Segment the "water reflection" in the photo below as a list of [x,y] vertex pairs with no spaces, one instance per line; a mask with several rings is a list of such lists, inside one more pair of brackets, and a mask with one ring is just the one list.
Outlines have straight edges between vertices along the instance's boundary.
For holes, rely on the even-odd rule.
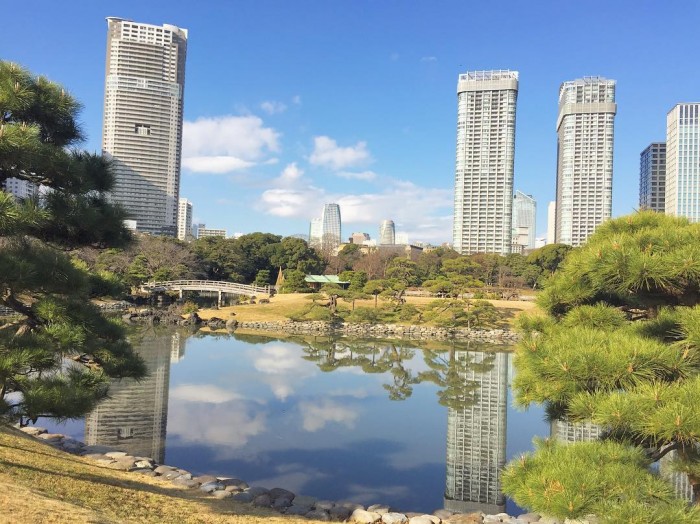
[[113,380],[110,386],[110,397],[99,405],[85,420],[85,443],[92,445],[104,445],[118,448],[135,456],[151,457],[161,463],[165,461],[165,447],[170,369],[171,359],[179,360],[184,354],[184,338],[177,332],[156,333],[152,331],[141,334],[137,343],[138,352],[145,361],[149,373],[147,377],[139,381],[129,379]]

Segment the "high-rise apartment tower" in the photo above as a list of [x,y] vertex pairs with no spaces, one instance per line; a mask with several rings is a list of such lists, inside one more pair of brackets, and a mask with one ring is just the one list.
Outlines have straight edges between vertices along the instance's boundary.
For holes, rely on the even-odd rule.
[[507,254],[511,252],[511,235],[516,104],[518,89],[518,72],[506,70],[468,72],[459,76],[457,90],[458,108],[453,233],[453,248],[461,254],[484,253],[494,253]]
[[556,201],[556,242],[576,246],[583,244],[599,224],[611,217],[612,205],[613,151],[614,119],[616,113],[615,92],[616,82],[602,77],[585,77],[581,79],[562,83],[559,93],[559,110],[557,122],[558,150]]
[[665,186],[666,164],[666,143],[651,143],[640,155],[640,182],[639,205],[640,209],[645,209],[664,213],[665,209]]
[[665,204],[665,210],[666,214],[685,217],[694,222],[700,221],[700,103],[684,103],[675,105],[667,115],[666,169]]
[[516,190],[513,201],[513,215],[512,220],[513,244],[520,246],[524,249],[535,249],[536,223],[536,202],[532,196]]
[[155,26],[109,16],[108,22],[103,133],[103,152],[113,159],[116,180],[111,198],[126,208],[130,219],[136,220],[138,231],[176,236],[180,175],[185,64],[188,31],[172,25]]
[[396,242],[395,225],[392,220],[383,220],[380,225],[379,232],[379,245],[394,245]]
[[177,234],[178,239],[184,241],[192,237],[192,227],[193,207],[192,202],[185,198],[179,198]]

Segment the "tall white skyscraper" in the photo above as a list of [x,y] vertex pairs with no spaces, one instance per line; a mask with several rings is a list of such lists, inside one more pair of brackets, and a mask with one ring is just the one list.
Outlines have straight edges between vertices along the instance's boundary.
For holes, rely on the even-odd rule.
[[342,236],[341,233],[341,217],[339,205],[335,203],[324,204],[323,212],[321,217],[322,225],[322,246],[324,250],[331,250],[335,249],[340,245]]
[[665,211],[666,147],[666,143],[652,143],[640,153],[640,184],[639,205],[640,209],[646,209],[664,213]]
[[513,216],[512,220],[513,244],[521,246],[525,249],[535,249],[536,223],[536,202],[532,196],[516,190],[513,201]]
[[323,235],[323,223],[322,218],[313,218],[310,223],[309,238],[309,244],[311,247],[320,248],[321,246]]
[[666,215],[683,216],[694,222],[700,221],[700,103],[683,103],[677,105],[670,110],[667,116],[666,167],[665,208]]
[[394,245],[396,242],[395,225],[393,220],[383,220],[380,225],[379,232],[379,245]]
[[453,230],[453,248],[461,254],[484,253],[494,253],[507,254],[511,252],[513,181],[516,109],[518,86],[518,72],[506,70],[469,72],[459,75],[457,91],[458,99],[456,161]]
[[616,82],[602,77],[585,77],[581,79],[562,83],[559,93],[559,110],[557,122],[558,154],[556,200],[556,242],[576,246],[583,244],[599,224],[611,217],[612,205],[613,152],[614,118],[616,113],[615,92]]
[[183,241],[187,240],[192,234],[192,227],[193,207],[192,202],[185,198],[179,198],[178,217],[177,238]]
[[103,152],[113,160],[116,178],[112,198],[126,208],[130,219],[136,220],[138,231],[176,236],[180,177],[184,84],[188,31],[172,25],[156,26],[109,16],[108,22],[103,133]]

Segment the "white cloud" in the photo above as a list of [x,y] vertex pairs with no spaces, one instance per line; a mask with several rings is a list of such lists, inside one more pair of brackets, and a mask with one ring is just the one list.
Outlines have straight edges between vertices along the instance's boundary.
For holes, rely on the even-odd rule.
[[260,104],[261,109],[270,115],[286,112],[287,107],[284,103],[276,101],[265,101]]
[[425,57],[421,57],[420,61],[424,63],[431,62],[435,62],[437,61],[437,57],[433,56],[423,56]]
[[233,116],[229,115],[210,118],[200,118],[194,121],[185,121],[183,129],[183,167],[193,172],[226,173],[247,168],[268,159],[264,158],[270,153],[279,151],[279,133],[272,128],[264,126],[262,119],[256,116]]
[[297,105],[300,105],[302,102],[301,96],[300,95],[296,95],[292,98],[292,102]]
[[366,171],[358,172],[343,171],[335,173],[338,177],[349,179],[364,180],[368,181],[376,179],[377,176],[375,172],[367,170]]
[[303,429],[309,432],[314,432],[321,429],[331,422],[342,424],[349,428],[353,428],[355,422],[359,416],[358,411],[347,406],[327,399],[323,399],[317,404],[310,402],[300,402],[299,406],[302,416],[303,421],[302,423]]
[[327,136],[318,136],[314,138],[314,150],[309,158],[310,164],[318,166],[327,167],[336,170],[341,170],[366,164],[372,160],[371,156],[367,148],[366,142],[361,141],[353,146],[343,147],[339,146],[335,140]]
[[286,187],[293,185],[299,181],[305,172],[297,166],[296,162],[289,164],[284,168],[279,177],[273,180],[273,184],[277,186]]
[[325,191],[311,186],[300,188],[275,188],[264,191],[260,198],[259,207],[267,213],[276,216],[294,218],[310,218],[318,213],[317,206],[311,206],[310,203],[315,202],[325,202]]
[[183,384],[170,390],[169,398],[189,402],[200,402],[216,404],[228,402],[232,400],[241,399],[242,397],[236,393],[213,385],[199,384]]

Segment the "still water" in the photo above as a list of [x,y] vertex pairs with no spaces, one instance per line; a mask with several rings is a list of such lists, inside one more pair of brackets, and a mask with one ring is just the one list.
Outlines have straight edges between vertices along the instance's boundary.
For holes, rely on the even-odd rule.
[[549,437],[550,429],[540,408],[519,411],[512,407],[510,385],[513,371],[510,353],[499,348],[470,344],[455,345],[410,341],[375,341],[310,337],[281,340],[254,335],[219,335],[150,328],[139,334],[134,343],[149,366],[150,376],[141,382],[115,381],[110,398],[84,420],[53,428],[89,443],[109,445],[198,473],[241,477],[253,486],[283,487],[294,492],[332,500],[350,500],[366,504],[384,502],[404,511],[432,511],[438,508],[516,513],[520,510],[500,493],[499,471],[508,460],[530,449],[533,436]]

